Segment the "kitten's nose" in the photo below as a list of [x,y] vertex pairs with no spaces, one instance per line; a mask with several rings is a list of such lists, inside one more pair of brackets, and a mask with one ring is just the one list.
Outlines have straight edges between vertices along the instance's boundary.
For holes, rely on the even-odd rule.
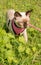
[[27,22],[24,22],[24,28],[28,27],[27,26]]

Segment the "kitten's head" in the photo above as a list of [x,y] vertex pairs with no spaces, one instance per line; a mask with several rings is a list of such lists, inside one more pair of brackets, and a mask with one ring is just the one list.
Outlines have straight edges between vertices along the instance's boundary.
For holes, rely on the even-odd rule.
[[21,27],[26,28],[28,23],[29,23],[30,19],[30,13],[33,11],[31,10],[30,10],[26,12],[17,12],[17,10],[14,14],[14,17],[15,19]]

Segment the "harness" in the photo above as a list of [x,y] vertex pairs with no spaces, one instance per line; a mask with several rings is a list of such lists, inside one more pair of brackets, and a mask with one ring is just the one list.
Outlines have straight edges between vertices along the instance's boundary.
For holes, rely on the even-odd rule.
[[21,35],[19,34],[22,33],[25,29],[26,28],[22,28],[18,26],[17,26],[14,20],[15,19],[13,19],[11,24],[13,32],[17,35]]

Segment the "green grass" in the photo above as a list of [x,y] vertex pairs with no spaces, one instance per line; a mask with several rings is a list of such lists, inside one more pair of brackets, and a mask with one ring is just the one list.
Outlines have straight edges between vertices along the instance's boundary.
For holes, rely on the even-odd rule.
[[16,11],[26,11],[30,9],[33,9],[33,12],[31,14],[30,20],[31,18],[30,23],[32,24],[40,28],[41,28],[41,0],[0,0],[0,65],[41,65],[41,32],[38,31],[32,28],[27,29],[28,36],[28,40],[27,44],[24,40],[23,36],[20,35],[18,39],[17,36],[15,39],[15,37],[12,33],[8,32],[8,34],[7,31],[8,31],[6,25],[6,13],[8,9],[14,9]]

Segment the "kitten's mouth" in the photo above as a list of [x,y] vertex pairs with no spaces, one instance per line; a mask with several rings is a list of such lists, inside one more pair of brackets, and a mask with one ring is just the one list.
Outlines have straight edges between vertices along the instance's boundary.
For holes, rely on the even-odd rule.
[[24,24],[24,28],[27,28],[27,22],[24,22],[23,26]]
[[16,21],[15,22],[15,23],[18,27],[23,28],[27,28],[27,22],[23,22],[25,23],[21,22],[20,23]]

